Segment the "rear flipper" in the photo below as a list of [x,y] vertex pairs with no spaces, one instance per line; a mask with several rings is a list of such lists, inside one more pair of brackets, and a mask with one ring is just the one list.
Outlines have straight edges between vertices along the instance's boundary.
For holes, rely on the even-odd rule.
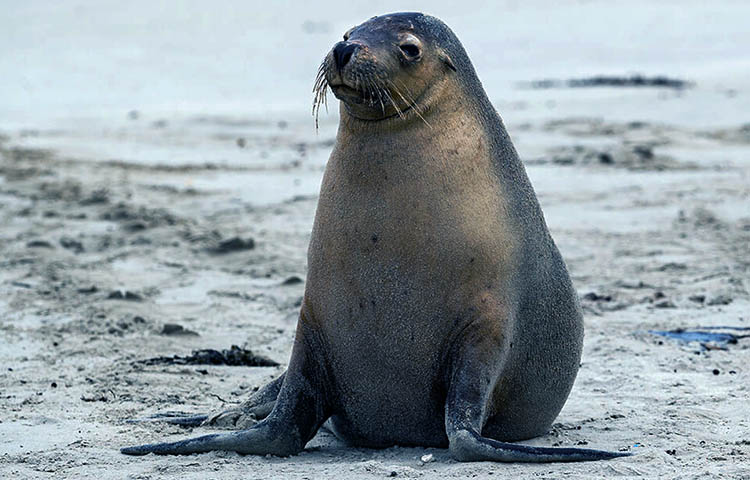
[[631,455],[629,453],[573,448],[536,447],[518,444],[501,442],[481,435],[487,416],[488,407],[500,370],[504,365],[502,335],[492,335],[493,332],[470,328],[463,333],[467,338],[458,338],[460,348],[455,350],[445,409],[446,432],[449,442],[449,448],[453,457],[460,461],[537,462],[567,462],[604,460]]
[[518,444],[501,442],[479,435],[475,429],[467,428],[463,429],[457,429],[449,435],[450,449],[452,456],[460,461],[534,462],[570,462],[604,460],[632,455],[630,453],[576,448],[544,447],[536,447]]
[[239,406],[209,415],[178,412],[162,412],[140,419],[131,419],[126,423],[157,422],[165,423],[187,427],[197,427],[202,425],[230,429],[245,429],[250,427],[268,416],[273,409],[284,379],[286,371],[281,376],[262,387]]
[[181,455],[207,452],[215,450],[235,451],[241,454],[247,454],[287,456],[298,453],[315,434],[321,425],[330,415],[323,385],[325,375],[316,357],[311,354],[298,328],[297,337],[288,370],[282,382],[278,396],[272,411],[264,420],[247,429],[236,432],[209,435],[171,443],[161,443],[122,448],[121,453],[129,455],[145,455],[151,453],[162,455]]
[[[247,430],[220,434],[213,434],[175,442],[151,444],[122,448],[121,453],[128,455],[140,456],[152,453],[158,455],[187,455],[197,453],[204,453],[217,450],[232,451],[243,454],[287,456],[299,453],[309,439],[301,435],[302,431],[285,421],[275,422],[268,419]],[[315,435],[313,430],[310,436]]]

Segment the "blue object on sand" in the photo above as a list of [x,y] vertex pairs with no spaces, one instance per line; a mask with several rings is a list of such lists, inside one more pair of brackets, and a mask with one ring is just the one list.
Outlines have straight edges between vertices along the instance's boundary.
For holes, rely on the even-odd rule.
[[687,342],[695,341],[700,342],[736,343],[738,337],[735,335],[727,333],[717,333],[701,331],[692,331],[682,330],[664,331],[650,330],[649,333],[667,337]]

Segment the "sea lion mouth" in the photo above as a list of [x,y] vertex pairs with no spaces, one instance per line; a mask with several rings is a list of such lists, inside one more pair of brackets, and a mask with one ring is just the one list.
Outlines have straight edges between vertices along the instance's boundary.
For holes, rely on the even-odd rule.
[[362,89],[342,83],[340,84],[333,84],[329,86],[337,99],[348,104],[354,104],[380,110],[382,106],[380,102],[382,97],[378,97],[374,89]]
[[365,93],[350,86],[343,84],[330,85],[330,87],[336,97],[337,98],[343,101],[359,100],[360,101],[355,103],[361,103],[362,100],[365,100]]
[[[420,112],[419,99],[406,100],[403,93],[398,90],[394,92],[376,83],[369,83],[369,89],[362,90],[343,83],[330,84],[321,76],[316,84],[313,111],[317,129],[320,105],[326,105],[326,97],[325,92],[329,87],[336,98],[348,106],[364,107],[378,113],[382,112],[383,116],[359,116],[348,107],[350,115],[364,121],[382,121],[397,117],[402,119],[406,118],[407,113],[415,112],[425,124],[429,125]],[[394,97],[404,99],[404,105],[400,107]],[[387,110],[392,110],[391,114],[386,115]]]
[[[335,85],[329,85],[335,97],[345,103],[365,106],[373,109],[385,113],[385,105],[382,103],[384,94],[380,91],[382,96],[378,96],[374,90],[370,90],[362,91],[345,84],[337,84]],[[363,118],[350,111],[350,115],[364,121],[380,121],[390,119],[396,117],[405,118],[405,114],[412,109],[413,104],[408,104],[390,115],[385,115],[381,117],[369,118]],[[390,97],[393,95],[389,92],[386,94]]]

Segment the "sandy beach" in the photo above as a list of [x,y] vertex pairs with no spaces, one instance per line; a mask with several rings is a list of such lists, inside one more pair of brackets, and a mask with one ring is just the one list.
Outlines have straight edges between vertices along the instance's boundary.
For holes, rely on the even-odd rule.
[[[636,455],[605,462],[569,464],[456,463],[441,449],[395,447],[382,450],[350,448],[323,430],[300,455],[289,458],[253,457],[221,452],[181,457],[125,457],[120,446],[198,435],[212,430],[127,420],[167,411],[205,413],[229,408],[284,371],[289,358],[306,274],[306,255],[321,176],[335,139],[338,103],[333,98],[317,132],[310,114],[312,82],[319,60],[350,24],[378,13],[362,1],[334,14],[310,8],[275,7],[253,17],[259,6],[227,3],[201,17],[199,4],[155,10],[140,2],[131,6],[143,15],[129,23],[124,6],[41,5],[12,6],[0,19],[8,40],[0,52],[16,64],[0,66],[4,81],[0,101],[0,474],[4,478],[260,478],[750,478],[750,82],[750,61],[743,50],[750,40],[743,22],[750,9],[737,1],[705,7],[697,1],[646,8],[647,2],[615,7],[604,1],[553,7],[544,2],[492,7],[492,23],[478,10],[467,13],[442,1],[433,6],[388,3],[382,10],[427,9],[455,27],[525,163],[551,232],[567,264],[584,308],[586,332],[582,365],[574,389],[550,432],[526,444],[623,450]],[[527,82],[634,73],[685,79],[685,88],[616,86],[537,88]],[[279,365],[262,367],[143,362],[156,357],[186,356],[199,349],[229,350],[234,344]],[[258,45],[280,19],[293,26],[287,42]],[[298,63],[273,56],[279,46],[297,45]],[[563,33],[580,17],[590,22],[571,35]],[[199,33],[220,32],[191,49]]]

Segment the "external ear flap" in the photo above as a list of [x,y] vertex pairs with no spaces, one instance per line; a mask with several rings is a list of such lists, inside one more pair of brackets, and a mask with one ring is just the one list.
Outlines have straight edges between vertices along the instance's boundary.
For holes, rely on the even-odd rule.
[[438,54],[439,58],[453,71],[457,71],[457,69],[455,65],[450,57],[446,52],[441,49]]

